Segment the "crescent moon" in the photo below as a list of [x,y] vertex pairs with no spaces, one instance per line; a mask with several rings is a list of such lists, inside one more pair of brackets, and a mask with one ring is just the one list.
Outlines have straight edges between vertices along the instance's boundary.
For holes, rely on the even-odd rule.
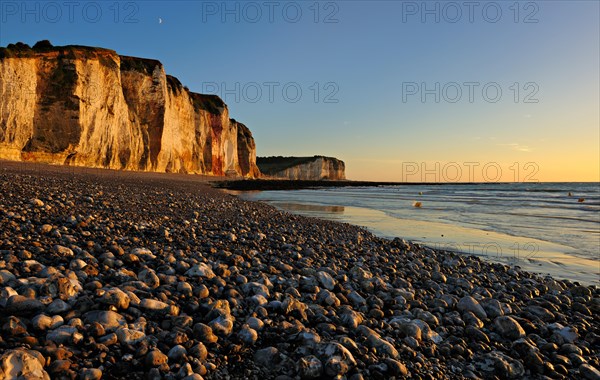
[[158,19],[160,25],[161,24],[163,23],[163,19],[161,18]]

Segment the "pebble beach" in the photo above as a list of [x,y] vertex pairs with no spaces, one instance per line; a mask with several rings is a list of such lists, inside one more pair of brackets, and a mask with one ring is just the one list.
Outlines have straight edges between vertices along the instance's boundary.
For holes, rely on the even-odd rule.
[[194,176],[122,172],[37,166],[0,161],[0,379],[354,379],[600,379],[600,288],[544,277],[501,264],[487,263],[475,257],[430,249],[398,238],[391,240],[380,238],[357,226],[288,214],[263,203],[246,201],[216,189]]

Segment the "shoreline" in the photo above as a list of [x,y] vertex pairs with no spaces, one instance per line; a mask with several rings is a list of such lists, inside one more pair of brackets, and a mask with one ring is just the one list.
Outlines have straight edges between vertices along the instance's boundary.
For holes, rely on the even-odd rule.
[[[106,176],[77,170],[33,171],[2,164],[0,198],[0,322],[3,328],[0,350],[12,363],[36,365],[51,375],[84,373],[110,379],[171,374],[197,379],[240,378],[285,379],[297,377],[398,378],[413,376],[440,378],[495,377],[600,377],[600,288],[562,280],[554,280],[468,256],[426,248],[400,239],[385,240],[358,226],[290,214],[263,203],[245,201],[212,188],[206,182],[150,173]],[[45,365],[35,359],[42,355]]]
[[[294,190],[324,188],[361,187],[407,186],[462,186],[466,185],[481,186],[492,185],[513,184],[518,185],[527,184],[527,182],[391,182],[369,181],[339,180],[295,180],[273,179],[232,179],[228,180],[218,180],[210,181],[213,187],[235,191],[264,191],[287,190]],[[545,183],[573,183],[571,182],[531,182],[532,184]],[[589,183],[587,182],[572,182],[575,183]]]
[[[271,201],[252,198],[252,192],[242,192],[238,194],[245,200],[263,202],[274,206],[280,210],[310,217],[347,223],[363,228],[380,237],[391,241],[397,238],[405,239],[411,244],[418,244],[434,250],[451,252],[468,256],[475,256],[489,263],[497,263],[519,268],[542,277],[546,276],[580,282],[585,285],[600,286],[600,262],[576,255],[574,248],[533,238],[483,230],[475,230],[448,223],[443,223],[444,238],[435,237],[431,229],[431,225],[443,225],[438,222],[426,222],[413,219],[401,219],[389,216],[381,211],[363,207],[332,205],[322,205],[303,203],[292,203],[284,201]],[[536,249],[533,254],[525,249],[529,244]],[[589,268],[598,267],[597,273],[589,273]],[[521,252],[515,252],[515,245],[522,247]],[[424,231],[429,231],[426,237]],[[447,240],[452,235],[452,240]]]

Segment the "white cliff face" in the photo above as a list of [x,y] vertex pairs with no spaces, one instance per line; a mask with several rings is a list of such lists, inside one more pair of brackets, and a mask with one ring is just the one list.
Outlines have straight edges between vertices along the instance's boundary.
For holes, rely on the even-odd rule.
[[[255,148],[251,133],[238,133],[238,123],[229,119],[227,106],[216,96],[191,93],[174,78],[166,75],[160,62],[129,57],[121,57],[109,50],[90,48],[64,47],[42,52],[32,50],[16,53],[0,52],[0,128],[0,158],[115,169],[209,174],[218,175],[231,174],[254,177],[260,174],[255,164]],[[240,153],[244,164],[240,166]]]
[[285,178],[293,180],[322,180],[326,179],[331,180],[341,180],[345,179],[345,175],[343,163],[340,165],[329,159],[321,157],[311,162],[291,167],[275,174],[274,176],[280,178]]
[[37,79],[37,61],[33,59],[21,59],[9,65],[0,64],[0,132],[0,149],[2,157],[14,160],[20,159],[21,149],[27,142],[33,131],[33,122],[37,99],[36,95]]
[[[297,158],[293,157],[283,158],[266,158],[259,159],[258,164],[263,170],[264,173],[268,172],[271,177],[293,180],[345,180],[345,165],[343,161],[328,157],[316,156],[311,158]],[[278,166],[282,167],[279,171]]]

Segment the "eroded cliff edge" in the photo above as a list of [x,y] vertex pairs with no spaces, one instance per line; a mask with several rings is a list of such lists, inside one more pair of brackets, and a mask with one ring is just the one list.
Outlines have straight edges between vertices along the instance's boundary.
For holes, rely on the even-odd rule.
[[285,157],[278,156],[274,157],[258,157],[257,163],[262,173],[271,177],[293,180],[345,180],[345,165],[343,161],[332,157],[319,156],[307,157]]
[[0,50],[0,158],[6,159],[129,170],[192,173],[216,175],[234,174],[249,177],[256,177],[260,175],[256,162],[255,144],[248,127],[229,118],[228,106],[217,96],[192,93],[175,78],[167,75],[160,61],[122,56],[111,50],[79,46],[53,47],[49,46],[29,48],[25,45],[10,46]]

